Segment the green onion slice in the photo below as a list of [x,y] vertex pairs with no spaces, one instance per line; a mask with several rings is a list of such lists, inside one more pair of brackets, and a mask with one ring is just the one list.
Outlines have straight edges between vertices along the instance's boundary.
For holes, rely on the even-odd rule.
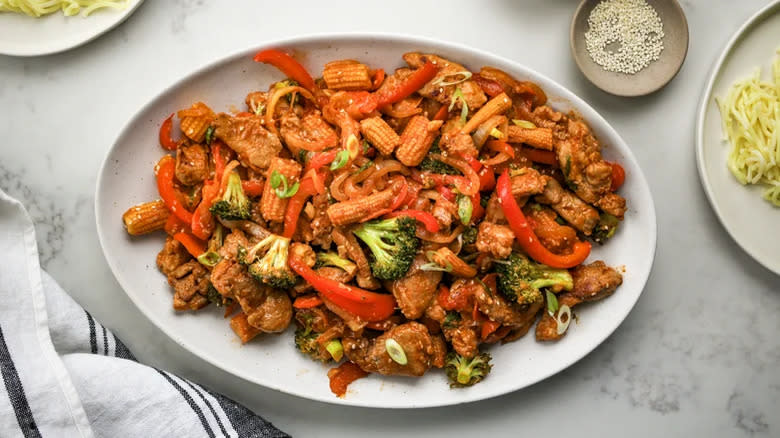
[[554,317],[554,314],[559,310],[559,306],[556,295],[549,291],[546,291],[547,305],[547,310],[549,315]]
[[457,200],[458,206],[458,214],[462,224],[467,226],[471,221],[473,210],[473,206],[470,198],[463,195],[459,195]]
[[[432,85],[437,86],[449,86],[458,84],[464,82],[468,80],[473,76],[472,72],[468,71],[460,71],[444,75],[437,79],[432,82]],[[451,80],[446,80],[451,78]]]
[[333,170],[337,170],[343,168],[347,163],[349,159],[349,152],[345,149],[340,151],[339,151],[332,163],[331,162],[330,169]]
[[325,347],[330,354],[333,359],[337,362],[341,360],[343,356],[344,352],[343,345],[339,339],[335,339],[328,342]]
[[387,352],[391,359],[400,365],[406,365],[408,362],[405,352],[399,343],[395,340],[389,337],[385,342],[385,347]]
[[275,170],[272,174],[270,179],[271,187],[275,190],[276,196],[282,199],[290,198],[296,194],[299,188],[300,183],[298,182],[294,183],[292,186],[288,186],[288,182],[286,177],[277,171]]
[[197,257],[198,262],[205,266],[209,267],[213,267],[221,260],[221,256],[217,253],[213,251],[207,251]]
[[209,125],[205,133],[205,142],[208,146],[209,145],[211,144],[213,139],[215,128],[212,124],[210,127]]
[[558,315],[554,318],[556,322],[557,326],[556,331],[558,335],[563,334],[567,329],[571,321],[572,315],[570,307],[568,305],[564,305],[559,307]]
[[512,122],[516,125],[526,129],[532,129],[537,128],[535,124],[527,120],[523,120],[513,119]]
[[501,139],[504,138],[504,134],[498,129],[494,127],[490,132],[489,135],[497,139]]

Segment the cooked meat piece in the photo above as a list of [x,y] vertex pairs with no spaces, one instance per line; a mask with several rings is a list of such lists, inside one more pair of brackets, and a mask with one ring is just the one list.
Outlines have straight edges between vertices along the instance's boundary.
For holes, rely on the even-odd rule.
[[626,210],[626,200],[615,193],[608,193],[596,201],[595,205],[605,212],[617,217],[617,218],[622,220]]
[[557,215],[554,211],[547,207],[541,207],[538,203],[531,207],[526,206],[523,210],[536,235],[544,247],[557,254],[569,254],[574,243],[578,241],[576,231],[572,228],[568,226],[562,225],[556,222]]
[[205,147],[199,144],[193,144],[189,145],[182,145],[177,148],[175,172],[175,176],[178,181],[185,185],[190,186],[203,182],[209,175],[209,163],[208,154]]
[[265,298],[259,306],[255,308],[251,314],[247,314],[250,325],[258,328],[264,332],[271,333],[278,333],[283,331],[289,326],[292,316],[292,303],[287,293],[282,290],[272,288],[264,285]]
[[318,245],[324,248],[329,248],[332,241],[332,236],[333,226],[327,214],[327,208],[329,204],[328,198],[328,194],[315,195],[311,200],[311,204],[314,211],[314,215],[310,222],[312,234],[312,244]]
[[305,114],[300,118],[293,111],[289,111],[281,118],[280,129],[280,133],[286,145],[293,154],[297,154],[300,150],[320,150],[338,145],[339,138],[334,130],[322,117],[319,111],[312,111]]
[[442,308],[440,304],[436,300],[432,300],[430,306],[426,309],[424,314],[426,318],[429,318],[439,323],[442,323],[446,317],[446,310]]
[[486,209],[484,221],[491,222],[497,224],[502,224],[507,223],[507,221],[502,208],[499,200],[495,192],[490,197],[487,204]]
[[432,355],[433,359],[431,363],[433,367],[440,368],[444,367],[447,351],[447,345],[444,339],[439,335],[431,336],[433,350]]
[[200,202],[202,198],[202,194],[201,185],[187,186],[175,180],[174,185],[174,191],[177,199],[184,207],[187,211],[194,211],[194,210]]
[[[268,92],[256,91],[248,94],[245,99],[245,102],[250,112],[257,114],[263,114],[266,104],[268,96]],[[261,108],[260,112],[257,108]]]
[[463,318],[456,327],[451,328],[442,327],[442,331],[446,339],[448,339],[456,353],[467,358],[473,358],[478,352],[479,339],[474,321],[468,318]]
[[307,266],[312,267],[316,264],[316,255],[313,249],[308,245],[302,243],[296,242],[292,242],[290,246],[289,257],[295,257],[303,261]]
[[512,246],[515,240],[515,236],[511,229],[507,226],[501,225],[497,225],[491,222],[483,221],[479,226],[476,244],[478,251],[492,255],[494,258],[501,259],[508,257],[512,251]]
[[511,177],[511,188],[513,196],[525,197],[542,193],[546,186],[545,176],[541,175],[537,170],[528,167],[520,170],[518,173]]
[[[460,88],[467,105],[470,111],[480,108],[487,101],[487,97],[477,83],[472,80],[468,80],[460,83],[455,86],[447,86],[435,85],[436,82],[441,82],[446,76],[448,80],[458,79],[452,74],[460,72],[468,71],[464,66],[432,54],[424,54],[417,52],[410,52],[403,55],[404,60],[412,67],[416,69],[421,67],[429,60],[434,63],[440,68],[434,79],[421,88],[418,92],[422,96],[431,98],[445,105],[449,105],[453,94],[457,88]],[[459,98],[454,107],[461,108],[462,103]]]
[[431,213],[440,225],[442,229],[448,229],[452,223],[454,218],[458,216],[458,207],[455,203],[451,202],[441,196],[435,203]]
[[[361,337],[345,336],[342,341],[347,358],[365,371],[388,375],[422,376],[428,370],[436,364],[442,364],[444,360],[444,349],[439,341],[432,337],[424,325],[416,322],[409,322],[393,328],[376,338],[371,340]],[[407,359],[407,365],[401,365],[394,361],[387,352],[385,344],[388,339],[393,339],[402,347]]]
[[605,298],[613,293],[618,286],[622,284],[622,275],[615,269],[606,265],[603,261],[598,261],[585,265],[578,266],[571,271],[573,279],[574,287],[569,293],[573,296],[583,301],[596,301]]
[[438,285],[442,278],[442,272],[438,271],[425,271],[418,269],[423,265],[427,263],[426,257],[420,253],[414,260],[407,274],[402,278],[388,283],[387,288],[391,290],[402,312],[406,318],[411,320],[420,318],[434,299]]
[[461,125],[459,119],[453,118],[447,121],[441,128],[442,136],[440,137],[439,146],[441,150],[453,154],[459,154],[476,155],[478,151],[471,135],[460,132]]
[[336,226],[333,230],[333,240],[337,246],[339,255],[344,258],[350,259],[356,264],[358,269],[357,276],[357,282],[360,287],[368,289],[377,289],[381,286],[380,282],[373,277],[368,259],[359,244],[355,236],[349,231]]
[[602,197],[610,194],[613,199],[603,204],[612,209],[612,214],[622,219],[626,204],[614,198],[619,196],[610,192],[612,169],[611,165],[602,159],[600,145],[584,122],[574,115],[569,115],[560,122],[555,133],[554,149],[566,179],[577,195],[584,201],[592,205],[598,205]]
[[535,197],[537,202],[550,205],[554,210],[570,224],[580,231],[589,236],[599,220],[599,212],[587,204],[575,194],[565,189],[553,178],[545,176],[547,183],[543,193]]
[[544,303],[540,301],[532,304],[522,314],[523,322],[511,331],[507,336],[502,339],[502,343],[511,342],[520,338],[527,334],[529,330],[533,325],[536,320],[540,310],[544,307]]
[[170,275],[177,267],[192,259],[192,256],[187,251],[182,244],[169,236],[168,236],[164,245],[157,257],[156,262],[159,270],[166,276]]
[[[557,332],[557,323],[554,317],[550,315],[547,311],[544,311],[540,320],[536,327],[536,340],[541,341],[554,341],[558,340],[564,336],[566,332],[559,334]],[[574,297],[571,293],[567,292],[557,296],[559,306],[567,305],[571,308],[580,303],[581,303],[581,299]]]
[[480,312],[481,312],[491,320],[507,326],[518,326],[524,323],[525,319],[521,308],[516,303],[512,303],[508,301],[500,294],[495,286],[495,278],[491,281],[486,281],[484,284],[491,288],[491,290],[486,289],[478,280],[472,279],[467,280],[459,279],[454,282],[451,287],[452,289],[461,288],[466,288],[471,295],[475,298]]
[[174,269],[167,277],[169,283],[174,291],[173,306],[175,310],[197,310],[208,304],[206,297],[208,291],[209,281],[209,273],[201,264],[194,260],[190,260]]
[[277,157],[282,149],[282,144],[277,136],[267,131],[262,125],[261,119],[257,117],[232,117],[224,113],[219,113],[215,120],[215,136],[222,141],[231,149],[237,153],[239,160],[244,166],[260,172],[268,168],[273,157]]
[[335,267],[328,266],[324,266],[316,269],[316,273],[321,276],[327,278],[337,281],[343,284],[349,283],[353,278],[349,273],[339,268]]

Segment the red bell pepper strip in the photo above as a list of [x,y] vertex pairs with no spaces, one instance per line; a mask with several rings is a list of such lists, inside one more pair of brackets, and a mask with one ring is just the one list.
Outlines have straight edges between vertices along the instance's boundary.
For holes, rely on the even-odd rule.
[[484,341],[488,336],[496,331],[501,325],[500,323],[487,319],[482,322],[481,329],[481,340]]
[[434,116],[433,120],[435,120],[446,121],[448,114],[449,114],[447,105],[442,105]]
[[369,373],[363,370],[357,365],[349,361],[343,363],[337,367],[328,371],[329,385],[332,392],[339,397],[343,397],[346,393],[349,384],[356,380],[367,376]]
[[297,309],[304,309],[313,308],[323,304],[322,299],[316,295],[310,295],[306,296],[297,297],[293,303],[293,307]]
[[382,69],[377,69],[374,73],[372,83],[372,89],[374,90],[379,88],[383,82],[385,78],[386,75],[384,70]]
[[444,284],[440,284],[439,288],[439,292],[437,295],[437,301],[440,306],[446,310],[451,311],[469,311],[472,306],[472,299],[472,295],[467,292],[469,288],[458,288],[455,293]]
[[196,258],[205,252],[206,248],[206,244],[205,242],[186,232],[179,232],[173,236],[175,240],[179,241],[192,256]]
[[317,153],[310,159],[306,166],[306,171],[305,169],[304,174],[310,169],[318,170],[324,166],[329,164],[333,162],[340,150],[335,148],[328,151]]
[[302,179],[298,190],[289,201],[285,213],[283,233],[283,237],[291,238],[295,233],[299,216],[307,199],[317,193],[316,187],[312,177],[307,177]]
[[478,172],[480,183],[480,191],[489,191],[494,189],[496,183],[495,174],[491,166],[483,166]]
[[213,179],[205,182],[202,191],[202,197],[201,201],[196,208],[193,214],[193,218],[191,224],[192,233],[200,239],[207,240],[213,231],[215,224],[214,218],[210,211],[210,209],[219,193],[220,189],[220,184],[225,166],[224,159],[221,154],[221,147],[219,142],[212,143],[211,151],[215,166],[215,173]]
[[183,222],[177,217],[175,215],[171,214],[165,224],[164,229],[167,234],[172,236],[178,233],[183,232],[189,231],[189,225]]
[[554,268],[567,269],[579,265],[589,256],[591,249],[591,243],[579,241],[573,245],[572,254],[560,255],[553,253],[543,246],[529,224],[512,194],[508,168],[499,177],[496,190],[502,209],[519,244],[532,259],[538,262]]
[[409,96],[424,86],[428,82],[434,78],[438,71],[438,67],[428,60],[422,67],[416,70],[394,88],[389,90],[381,90],[375,93],[377,100],[377,106],[382,107],[399,101]]
[[481,204],[481,196],[479,192],[470,197],[472,205],[472,210],[471,223],[475,224],[483,217],[485,213],[485,208]]
[[156,180],[159,193],[169,210],[181,220],[189,225],[192,221],[192,214],[178,201],[174,187],[175,165],[175,160],[171,155],[166,155],[161,158],[156,167]]
[[243,111],[236,114],[235,115],[236,118],[240,118],[247,117],[255,116],[256,114],[249,112]]
[[429,213],[419,210],[408,209],[389,213],[385,216],[388,218],[391,218],[399,216],[409,216],[422,223],[427,231],[431,233],[437,233],[440,229],[439,225],[434,216]]
[[504,92],[503,87],[497,82],[490,79],[484,78],[478,74],[472,76],[472,80],[474,80],[480,87],[484,93],[491,97],[494,97]]
[[619,163],[608,162],[612,168],[611,185],[610,190],[613,192],[617,191],[623,184],[625,181],[625,170]]
[[279,50],[273,49],[269,49],[258,52],[254,57],[254,61],[270,64],[282,71],[286,76],[296,81],[302,86],[311,92],[314,93],[317,88],[314,81],[305,68],[288,54]]
[[245,194],[250,197],[256,197],[261,195],[263,191],[264,183],[259,180],[246,180],[242,182],[242,188]]
[[177,146],[177,142],[171,138],[172,122],[172,118],[174,117],[174,113],[171,113],[164,121],[160,126],[159,135],[159,140],[160,144],[164,149],[169,150],[176,150]]
[[554,152],[550,151],[535,149],[533,148],[523,147],[520,153],[524,156],[531,161],[539,163],[553,166],[557,166],[559,164]]
[[369,291],[353,286],[346,285],[339,282],[319,275],[304,262],[292,253],[289,262],[290,268],[303,278],[307,282],[323,297],[342,309],[366,321],[382,321],[394,313],[395,305],[395,300],[391,294],[381,294]]
[[456,198],[455,194],[448,186],[444,185],[437,185],[436,190],[440,195],[441,196],[448,201],[453,202],[455,202]]
[[498,152],[502,152],[508,155],[513,158],[515,157],[515,149],[511,145],[504,141],[500,140],[488,140],[485,145],[489,149]]

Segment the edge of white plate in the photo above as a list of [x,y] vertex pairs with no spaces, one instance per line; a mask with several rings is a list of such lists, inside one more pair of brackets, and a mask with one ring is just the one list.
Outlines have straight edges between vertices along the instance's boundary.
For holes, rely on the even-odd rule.
[[399,33],[371,32],[346,32],[342,33],[317,33],[256,43],[209,62],[192,71],[155,93],[155,97],[138,109],[126,123],[116,138],[121,139],[143,112],[155,102],[156,97],[169,92],[186,80],[228,60],[253,53],[264,48],[287,47],[325,39],[340,41],[354,39],[394,40],[413,45],[422,44],[447,50],[471,51],[481,56],[502,62],[546,80],[570,94],[572,106],[589,111],[588,122],[596,119],[614,133],[614,138],[630,153],[625,156],[639,172],[633,176],[639,179],[641,189],[646,191],[650,202],[648,211],[644,211],[654,226],[649,240],[652,251],[649,258],[646,272],[642,273],[640,280],[642,288],[623,317],[616,320],[614,324],[600,336],[590,349],[584,350],[581,355],[575,355],[560,367],[542,376],[535,382],[523,387],[482,393],[471,398],[442,403],[436,402],[383,404],[345,398],[301,395],[273,382],[259,383],[249,375],[222,362],[210,352],[183,341],[173,332],[167,329],[155,318],[144,312],[133,296],[127,292],[128,284],[107,254],[102,233],[103,219],[98,206],[103,202],[100,189],[102,185],[104,172],[111,153],[118,143],[115,141],[106,153],[97,176],[94,207],[98,237],[106,262],[125,293],[144,316],[172,340],[202,360],[249,383],[261,386],[294,396],[325,403],[366,408],[399,409],[411,409],[450,406],[475,402],[505,395],[535,385],[568,368],[592,352],[614,333],[634,309],[645,288],[654,264],[657,247],[657,236],[658,226],[652,193],[643,172],[631,150],[614,128],[593,108],[573,92],[556,81],[527,66],[492,53],[462,44],[447,42],[438,39]]
[[780,10],[780,0],[775,0],[755,13],[734,33],[713,65],[706,83],[703,95],[699,103],[696,125],[695,142],[696,161],[699,178],[710,205],[721,224],[735,243],[754,260],[767,269],[780,276],[780,269],[769,265],[766,261],[758,257],[754,252],[735,237],[735,233],[724,219],[723,214],[717,203],[705,168],[704,157],[704,143],[703,139],[704,123],[708,104],[712,98],[713,86],[722,69],[724,63],[731,54],[736,44],[742,39],[743,35],[757,23],[763,20],[769,15],[776,12],[775,9]]
[[[27,49],[15,50],[13,49],[9,50],[0,46],[0,55],[20,57],[29,57],[50,55],[59,53],[79,47],[97,38],[115,28],[121,24],[131,16],[145,0],[135,0],[135,2],[123,10],[107,11],[121,14],[118,19],[88,38],[80,40],[67,40],[63,43],[59,43],[50,44],[50,47],[41,50],[34,47]],[[69,18],[77,19],[81,17],[77,15]],[[45,19],[45,17],[34,18],[37,19]],[[88,17],[83,18],[88,20]]]

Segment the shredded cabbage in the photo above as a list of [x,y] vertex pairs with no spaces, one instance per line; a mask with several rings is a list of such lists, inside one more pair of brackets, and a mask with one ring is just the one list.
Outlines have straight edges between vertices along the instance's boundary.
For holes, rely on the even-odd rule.
[[127,7],[129,0],[0,0],[0,12],[9,12],[22,13],[34,17],[38,17],[56,12],[61,9],[65,16],[70,16],[75,15],[81,12],[83,16],[87,16],[98,9],[104,8],[123,9]]
[[761,69],[757,68],[752,75],[733,84],[724,98],[715,98],[721,112],[723,134],[733,147],[729,153],[727,164],[730,171],[741,184],[763,184],[769,186],[762,197],[775,206],[780,208],[780,56],[773,62],[771,82],[761,80]]

